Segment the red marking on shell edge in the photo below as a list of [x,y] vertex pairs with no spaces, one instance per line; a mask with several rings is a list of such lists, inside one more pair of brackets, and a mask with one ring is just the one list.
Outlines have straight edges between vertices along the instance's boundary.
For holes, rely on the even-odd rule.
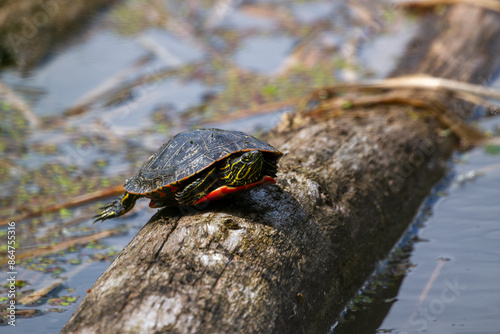
[[174,192],[176,192],[178,189],[179,188],[172,185],[166,185],[165,187],[171,188],[170,189]]
[[158,195],[160,197],[165,197],[166,195],[165,193],[157,190],[153,192]]
[[149,207],[152,208],[158,208],[158,206],[156,206],[156,204],[155,200],[151,200],[149,204]]
[[[196,205],[208,201],[219,199],[225,196],[233,193],[250,189],[257,186],[268,184],[275,184],[276,182],[273,177],[268,176],[264,176],[260,181],[249,184],[244,186],[234,187],[223,186],[216,189],[206,195],[195,202],[194,205]],[[150,206],[151,208],[151,203]]]

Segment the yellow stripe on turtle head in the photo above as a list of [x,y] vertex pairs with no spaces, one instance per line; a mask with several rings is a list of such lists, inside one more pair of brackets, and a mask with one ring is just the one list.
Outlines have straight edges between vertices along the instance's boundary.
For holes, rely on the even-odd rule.
[[128,192],[126,193],[125,193],[121,200],[121,203],[122,205],[126,205],[125,202],[126,201],[129,199],[130,195]]

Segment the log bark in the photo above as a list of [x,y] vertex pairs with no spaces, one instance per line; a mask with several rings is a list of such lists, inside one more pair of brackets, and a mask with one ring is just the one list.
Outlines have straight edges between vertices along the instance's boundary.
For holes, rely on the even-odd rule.
[[[344,306],[401,236],[430,190],[444,174],[450,155],[458,143],[455,136],[442,136],[437,121],[431,116],[412,117],[417,109],[401,105],[383,105],[363,110],[364,117],[344,117],[317,122],[298,115],[290,115],[266,138],[286,154],[281,162],[277,185],[258,188],[231,198],[211,203],[204,209],[181,212],[177,209],[163,209],[151,219],[97,281],[63,329],[62,333],[314,333],[327,332]],[[451,7],[445,15],[426,14],[423,29],[394,73],[411,73],[415,71],[473,82],[489,77],[499,66],[500,19],[498,14],[463,5]],[[449,107],[468,108],[453,101]]]

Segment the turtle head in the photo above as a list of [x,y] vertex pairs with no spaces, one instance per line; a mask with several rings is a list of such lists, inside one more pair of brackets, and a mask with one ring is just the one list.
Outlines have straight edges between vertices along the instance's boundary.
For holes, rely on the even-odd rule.
[[118,198],[112,201],[107,203],[104,207],[101,208],[101,213],[93,217],[95,219],[94,223],[98,221],[103,221],[120,216],[131,210],[134,206],[136,201],[139,196],[125,192],[125,194]]
[[258,150],[253,150],[245,153],[238,157],[230,159],[228,159],[226,164],[222,169],[222,175],[221,179],[225,181],[227,185],[235,187],[250,184],[256,182],[261,178],[264,159],[262,152]]

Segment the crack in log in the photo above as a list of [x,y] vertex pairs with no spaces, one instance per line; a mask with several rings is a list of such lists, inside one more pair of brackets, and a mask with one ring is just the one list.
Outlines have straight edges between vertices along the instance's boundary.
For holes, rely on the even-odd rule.
[[172,223],[173,227],[172,228],[167,234],[157,251],[154,254],[152,258],[149,262],[148,266],[146,268],[145,272],[148,272],[157,259],[158,259],[159,255],[169,238],[178,226],[178,223],[181,217],[180,216],[173,222]]
[[[230,253],[230,256],[228,256],[228,260],[217,277],[216,277],[215,281],[210,289],[210,290],[209,294],[212,295],[214,290],[216,287],[219,281],[223,275],[229,265],[232,261],[235,255]],[[209,315],[212,314],[212,306],[210,306],[210,309],[204,308],[202,317],[201,318],[200,327],[203,328],[205,327],[206,320]]]

